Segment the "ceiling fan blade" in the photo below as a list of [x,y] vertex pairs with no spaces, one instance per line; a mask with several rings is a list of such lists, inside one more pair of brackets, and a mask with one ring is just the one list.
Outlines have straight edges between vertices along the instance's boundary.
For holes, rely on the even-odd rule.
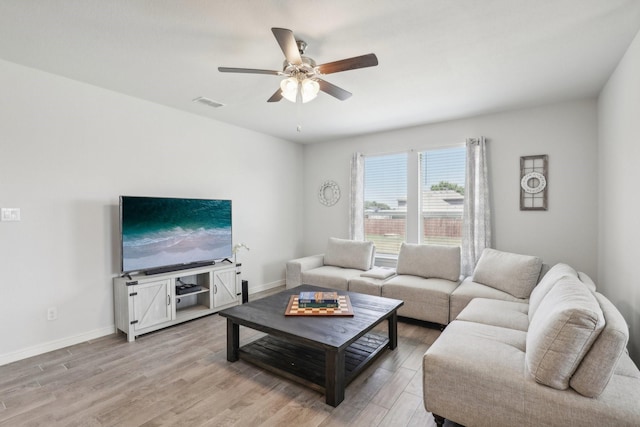
[[283,98],[281,89],[279,89],[266,101],[269,102],[278,102]]
[[343,101],[347,99],[353,95],[349,92],[322,79],[316,79],[319,84],[320,90]]
[[282,50],[287,61],[291,64],[300,65],[302,61],[295,38],[292,31],[287,29],[279,28],[273,28],[271,29],[279,45]]
[[281,71],[270,70],[254,69],[241,68],[225,67],[218,67],[219,72],[240,73],[262,74],[277,75],[282,75]]
[[316,66],[320,73],[325,74],[329,74],[349,70],[374,66],[378,66],[378,59],[374,53],[364,55],[327,63]]

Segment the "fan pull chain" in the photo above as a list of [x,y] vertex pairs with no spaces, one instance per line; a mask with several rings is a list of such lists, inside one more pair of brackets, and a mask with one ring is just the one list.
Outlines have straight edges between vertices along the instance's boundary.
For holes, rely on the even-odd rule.
[[301,115],[302,117],[302,85],[298,84],[296,100],[296,115],[298,124],[297,125],[296,130],[298,133],[302,132]]

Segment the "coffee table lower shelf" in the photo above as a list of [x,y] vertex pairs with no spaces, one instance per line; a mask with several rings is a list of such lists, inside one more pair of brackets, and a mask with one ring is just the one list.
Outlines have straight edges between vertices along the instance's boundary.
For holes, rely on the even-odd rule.
[[[326,393],[325,371],[326,353],[321,349],[304,346],[275,336],[267,335],[240,348],[239,353],[241,359],[274,373],[304,385],[322,393]],[[389,337],[377,333],[371,332],[366,334],[348,347],[345,351],[345,383],[348,384],[378,356],[389,345]]]

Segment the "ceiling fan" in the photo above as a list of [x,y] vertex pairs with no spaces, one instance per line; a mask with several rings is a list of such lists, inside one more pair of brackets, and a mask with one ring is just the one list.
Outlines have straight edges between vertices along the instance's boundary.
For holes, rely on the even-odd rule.
[[271,28],[273,33],[285,57],[282,71],[256,69],[221,67],[217,68],[220,72],[266,74],[286,77],[281,81],[280,88],[268,100],[268,102],[277,102],[284,98],[294,102],[307,102],[315,98],[320,90],[340,100],[345,100],[353,95],[349,92],[322,79],[323,75],[344,71],[378,65],[377,57],[373,53],[318,65],[313,59],[304,55],[307,45],[303,40],[296,40],[291,30],[280,28]]

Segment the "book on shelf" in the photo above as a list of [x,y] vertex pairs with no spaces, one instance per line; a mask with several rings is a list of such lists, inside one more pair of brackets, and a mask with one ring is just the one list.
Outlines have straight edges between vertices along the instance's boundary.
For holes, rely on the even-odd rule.
[[300,308],[336,308],[340,307],[338,302],[316,303],[308,302],[310,303],[300,303],[299,301],[298,306]]
[[[298,299],[299,307],[301,303],[302,304],[338,304],[338,296],[337,292],[318,292],[308,291],[306,292],[300,292]],[[326,305],[322,306],[326,308]]]

